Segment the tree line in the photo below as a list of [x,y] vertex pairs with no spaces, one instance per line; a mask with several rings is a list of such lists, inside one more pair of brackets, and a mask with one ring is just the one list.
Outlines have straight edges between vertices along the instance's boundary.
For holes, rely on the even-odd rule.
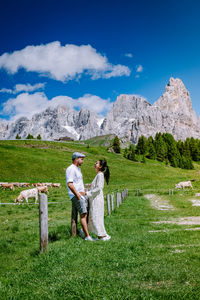
[[125,149],[124,156],[129,159],[134,160],[136,159],[136,155],[141,155],[150,159],[161,161],[174,167],[179,167],[183,169],[193,169],[194,167],[192,161],[200,161],[200,140],[192,138],[188,138],[184,141],[178,140],[177,142],[172,135],[168,133],[157,133],[154,138],[151,136],[147,138],[141,135],[136,146],[132,145],[127,149]]
[[[27,139],[35,139],[34,136],[29,133],[26,138]],[[36,138],[37,140],[41,140],[41,136],[39,133]],[[15,138],[17,139],[21,139],[21,137],[18,133]]]
[[[136,145],[132,144],[127,148],[124,149],[124,157],[131,160],[136,161],[141,160],[142,155],[142,162],[145,162],[145,158],[161,161],[174,167],[179,167],[183,169],[194,169],[193,161],[200,161],[200,139],[188,138],[184,141],[178,140],[177,142],[174,138],[170,133],[156,133],[155,138],[151,136],[147,138],[142,135],[139,139]],[[117,139],[115,141],[115,147],[119,154],[120,150],[120,147]]]

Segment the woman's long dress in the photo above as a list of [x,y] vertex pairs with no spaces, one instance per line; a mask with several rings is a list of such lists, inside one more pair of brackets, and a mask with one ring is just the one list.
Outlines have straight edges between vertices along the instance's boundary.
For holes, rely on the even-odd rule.
[[89,203],[90,207],[89,213],[88,230],[99,236],[106,236],[107,234],[104,225],[104,198],[103,194],[104,180],[104,174],[101,172],[99,172],[94,179],[91,185],[90,189],[87,193],[89,199]]

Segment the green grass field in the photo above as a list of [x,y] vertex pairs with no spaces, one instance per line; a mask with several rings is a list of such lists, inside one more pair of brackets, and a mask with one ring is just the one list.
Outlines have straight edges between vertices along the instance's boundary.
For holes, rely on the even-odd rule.
[[[0,299],[43,299],[173,299],[200,299],[200,279],[199,275],[200,257],[199,224],[185,225],[158,223],[153,222],[176,220],[182,218],[199,216],[200,207],[194,207],[189,200],[195,198],[194,194],[200,191],[200,167],[197,163],[194,170],[184,170],[170,167],[156,161],[147,160],[144,164],[127,160],[123,156],[107,152],[106,148],[88,146],[77,142],[9,141],[0,141],[0,182],[61,182],[62,189],[50,189],[48,199],[50,203],[48,207],[49,227],[49,247],[46,255],[39,252],[39,238],[38,205],[34,205],[31,199],[28,205],[0,205]],[[70,238],[70,226],[71,204],[68,198],[65,182],[65,169],[71,162],[71,155],[76,150],[81,151],[87,155],[82,170],[85,184],[91,182],[95,175],[93,165],[97,159],[106,158],[110,167],[111,177],[109,186],[105,186],[104,194],[120,191],[124,188],[129,188],[129,195],[118,209],[113,212],[111,216],[107,216],[105,208],[105,225],[108,232],[112,237],[109,242],[100,242],[90,243],[83,240],[79,237]],[[174,210],[157,210],[150,205],[150,201],[145,198],[145,194],[154,194],[173,205]],[[169,195],[168,190],[173,189],[176,183],[185,180],[193,180],[194,190],[186,192],[180,191],[174,191],[174,195]],[[0,189],[0,203],[11,203],[23,188],[17,188],[13,191]],[[139,196],[136,196],[136,189],[139,189]]]

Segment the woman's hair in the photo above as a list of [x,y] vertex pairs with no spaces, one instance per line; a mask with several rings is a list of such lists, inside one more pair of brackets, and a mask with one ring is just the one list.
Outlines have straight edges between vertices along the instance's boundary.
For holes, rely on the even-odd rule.
[[106,160],[99,160],[101,168],[101,171],[104,172],[104,176],[107,184],[109,183],[110,173],[109,168],[107,164]]

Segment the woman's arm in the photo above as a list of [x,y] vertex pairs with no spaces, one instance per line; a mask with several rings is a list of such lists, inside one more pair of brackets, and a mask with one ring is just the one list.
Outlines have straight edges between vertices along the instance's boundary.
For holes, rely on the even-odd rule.
[[99,193],[100,195],[100,193],[104,186],[104,177],[103,173],[101,173],[97,175],[96,184],[95,188],[91,188],[87,193],[87,196],[90,198],[95,198]]

